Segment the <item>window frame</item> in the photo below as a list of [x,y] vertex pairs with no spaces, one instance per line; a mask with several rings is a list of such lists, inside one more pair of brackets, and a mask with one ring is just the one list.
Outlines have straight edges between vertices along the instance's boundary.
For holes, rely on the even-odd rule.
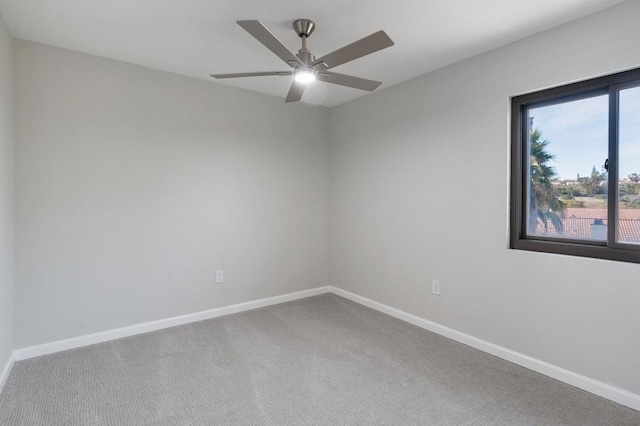
[[[510,191],[510,248],[521,250],[640,263],[640,245],[617,242],[618,218],[618,131],[619,90],[640,85],[640,68],[517,96],[511,98],[511,162]],[[527,207],[526,197],[527,193],[529,167],[528,138],[529,125],[526,115],[532,105],[539,106],[557,104],[604,94],[609,95],[608,175],[616,178],[608,178],[607,217],[607,241],[585,240],[539,237],[527,235],[526,223]]]

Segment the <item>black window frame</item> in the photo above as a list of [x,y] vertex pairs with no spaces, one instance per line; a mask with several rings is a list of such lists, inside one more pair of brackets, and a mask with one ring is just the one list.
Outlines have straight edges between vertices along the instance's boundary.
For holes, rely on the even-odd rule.
[[[617,209],[618,199],[618,124],[619,90],[640,85],[640,68],[631,70],[513,97],[511,101],[511,157],[510,198],[510,248],[514,249],[629,262],[640,263],[640,245],[616,242],[618,225]],[[608,180],[607,215],[608,225],[607,241],[579,240],[528,236],[526,228],[527,206],[526,199],[528,180],[528,164],[529,160],[528,145],[528,110],[532,105],[539,106],[561,103],[591,97],[600,94],[608,94],[609,98]]]

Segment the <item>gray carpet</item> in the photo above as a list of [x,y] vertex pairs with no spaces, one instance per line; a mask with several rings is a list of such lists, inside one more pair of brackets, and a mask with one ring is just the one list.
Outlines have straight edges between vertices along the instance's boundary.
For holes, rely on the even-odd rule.
[[179,425],[262,424],[287,425],[310,424],[342,425],[371,424],[397,425],[424,424],[447,425],[497,424],[512,425],[640,425],[640,413],[418,328],[333,295],[324,295],[28,360],[16,363],[0,398],[0,425]]

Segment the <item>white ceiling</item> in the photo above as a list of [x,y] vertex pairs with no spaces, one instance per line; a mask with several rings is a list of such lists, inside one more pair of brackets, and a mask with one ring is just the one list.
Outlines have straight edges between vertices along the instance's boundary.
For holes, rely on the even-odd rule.
[[[259,19],[295,54],[301,42],[290,26],[294,19],[303,17],[315,20],[317,28],[309,40],[309,48],[318,57],[381,29],[385,30],[395,42],[395,46],[336,68],[336,72],[383,81],[382,89],[435,69],[622,2],[621,0],[374,0],[47,0],[0,0],[0,10],[12,36],[206,80],[211,73],[289,70],[287,65],[236,24],[237,19]],[[325,106],[334,106],[362,96],[369,92],[318,82],[314,82],[305,93],[302,101]],[[282,97],[286,95],[292,77],[258,77],[217,81],[211,84],[226,84]]]

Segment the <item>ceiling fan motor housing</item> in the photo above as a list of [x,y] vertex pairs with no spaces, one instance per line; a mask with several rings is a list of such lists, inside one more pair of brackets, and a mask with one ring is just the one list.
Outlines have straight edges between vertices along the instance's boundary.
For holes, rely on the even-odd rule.
[[315,57],[308,49],[304,48],[299,50],[299,51],[296,55],[305,65],[309,65],[310,64],[315,60]]

